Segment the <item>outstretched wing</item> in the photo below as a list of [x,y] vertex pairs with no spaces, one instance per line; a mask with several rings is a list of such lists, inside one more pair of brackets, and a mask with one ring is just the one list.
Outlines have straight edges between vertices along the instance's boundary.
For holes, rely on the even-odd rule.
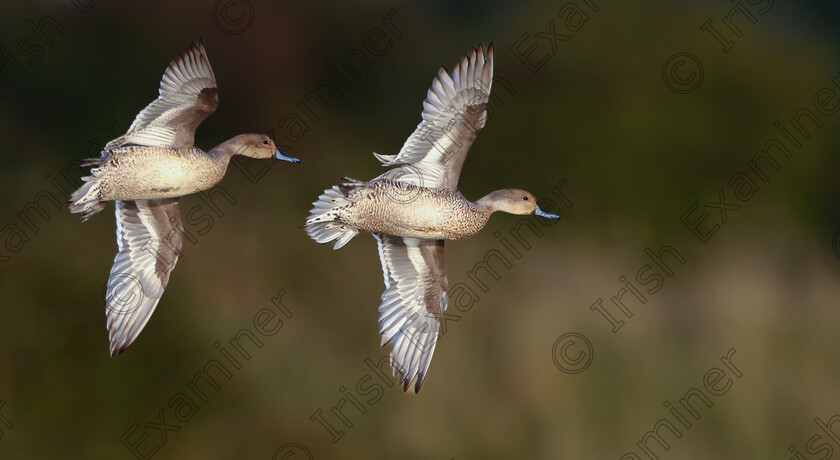
[[484,126],[487,116],[486,107],[491,89],[493,73],[493,43],[488,46],[486,59],[482,47],[475,48],[457,63],[451,72],[444,67],[440,70],[431,87],[423,104],[422,120],[397,155],[375,155],[385,166],[404,165],[382,174],[379,178],[402,181],[426,187],[455,189],[466,155],[479,130]]
[[133,342],[145,326],[155,309],[168,283],[169,277],[179,257],[182,245],[182,228],[179,215],[178,198],[154,200],[116,201],[117,242],[119,250],[110,273],[106,292],[107,318],[111,356],[121,353]]
[[142,110],[137,116],[126,134],[108,143],[104,150],[116,148],[129,144],[159,147],[180,148],[189,148],[194,146],[194,134],[199,124],[217,109],[218,101],[218,92],[214,75],[202,41],[197,41],[172,61],[164,74],[160,84],[159,97]]
[[392,342],[391,363],[399,383],[405,391],[416,378],[414,391],[418,392],[422,385],[435,349],[442,314],[446,309],[448,301],[447,291],[448,287],[444,261],[444,241],[401,237],[374,233],[378,246],[386,289],[382,295],[382,302],[379,308],[379,324],[382,347]]

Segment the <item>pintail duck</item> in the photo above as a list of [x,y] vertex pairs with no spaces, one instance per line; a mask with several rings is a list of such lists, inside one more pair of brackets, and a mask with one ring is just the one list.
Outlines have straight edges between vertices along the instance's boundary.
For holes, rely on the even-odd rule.
[[493,192],[474,202],[467,200],[457,189],[458,178],[470,146],[487,119],[486,106],[491,88],[493,71],[493,47],[491,43],[486,58],[481,45],[459,60],[450,73],[444,66],[435,78],[423,104],[422,121],[397,155],[374,155],[385,166],[397,166],[369,182],[346,179],[320,196],[304,226],[308,234],[319,243],[335,242],[335,249],[342,247],[361,231],[371,232],[377,241],[386,286],[379,309],[379,328],[382,346],[393,343],[390,355],[394,374],[405,391],[415,381],[414,391],[418,392],[423,384],[436,344],[441,317],[448,305],[446,269],[444,262],[444,241],[472,236],[482,229],[493,212],[500,211],[518,215],[534,214],[551,219],[559,218],[540,209],[533,194],[519,189],[506,189]]
[[180,254],[183,232],[179,214],[178,197],[210,188],[221,180],[233,155],[242,155],[254,158],[273,158],[296,163],[300,161],[281,153],[268,136],[257,134],[240,134],[205,153],[194,145],[194,133],[199,124],[217,109],[218,95],[216,81],[202,42],[198,41],[170,63],[161,80],[158,98],[139,113],[125,135],[111,141],[105,146],[100,158],[84,160],[80,166],[94,166],[89,176],[81,178],[86,183],[73,193],[68,204],[71,212],[82,213],[82,222],[104,209],[107,201],[116,200],[117,241],[119,250],[110,273],[106,293],[106,310],[111,356],[121,353],[134,341],[149,320],[161,297]]

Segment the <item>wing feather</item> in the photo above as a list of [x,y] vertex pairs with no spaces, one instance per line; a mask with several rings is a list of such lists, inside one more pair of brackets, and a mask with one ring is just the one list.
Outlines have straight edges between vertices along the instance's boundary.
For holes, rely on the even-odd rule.
[[169,277],[178,259],[182,245],[181,225],[177,197],[159,200],[116,201],[116,210],[118,253],[111,271],[106,291],[106,312],[111,354],[121,353],[133,342],[145,326],[155,309],[168,283]]
[[418,186],[457,189],[457,183],[467,153],[479,130],[483,128],[487,118],[486,107],[491,89],[493,73],[493,43],[488,48],[486,57],[482,47],[475,48],[460,60],[451,71],[441,68],[433,82],[423,103],[422,121],[407,140],[397,155],[374,155],[386,166],[402,165],[383,174],[378,178],[404,181]]
[[161,80],[158,98],[151,103],[138,114],[126,134],[108,143],[104,150],[108,150],[131,144],[158,147],[181,148],[190,148],[194,146],[194,134],[199,124],[217,109],[218,101],[218,91],[214,74],[207,57],[203,42],[198,41],[171,62]]
[[415,381],[414,391],[418,393],[423,383],[436,345],[442,313],[446,310],[448,298],[446,294],[447,286],[444,261],[444,241],[401,237],[383,234],[373,234],[377,240],[386,289],[382,295],[379,323],[383,346],[392,343],[391,363],[399,383],[405,391]]

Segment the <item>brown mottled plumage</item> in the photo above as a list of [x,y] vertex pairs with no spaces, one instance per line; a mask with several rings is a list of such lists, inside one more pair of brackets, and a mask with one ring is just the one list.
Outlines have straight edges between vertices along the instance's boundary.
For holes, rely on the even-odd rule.
[[257,134],[241,134],[206,152],[193,146],[185,148],[129,145],[103,151],[102,158],[83,160],[81,166],[94,166],[89,177],[82,178],[87,182],[72,195],[70,206],[71,212],[83,212],[81,221],[85,221],[105,207],[103,202],[118,200],[175,198],[211,188],[223,178],[232,155],[241,155],[257,158],[272,158],[277,150],[273,142],[268,136]]
[[414,391],[418,392],[424,381],[436,343],[442,315],[448,304],[444,240],[470,237],[483,229],[493,211],[501,211],[516,214],[533,214],[555,219],[560,217],[541,211],[532,194],[520,189],[506,189],[493,192],[474,202],[467,200],[457,189],[457,182],[468,151],[479,130],[484,126],[487,116],[485,109],[492,84],[493,48],[491,43],[486,58],[480,45],[456,64],[451,72],[442,68],[433,82],[423,106],[423,119],[397,155],[374,155],[384,166],[398,166],[369,182],[347,179],[323,193],[315,203],[304,227],[309,235],[319,243],[335,241],[335,250],[348,243],[360,231],[370,231],[377,241],[386,289],[382,296],[379,321],[382,346],[392,342],[391,364],[404,392],[415,380]]
[[116,212],[118,252],[111,270],[106,291],[106,311],[111,355],[120,353],[132,343],[147,323],[161,297],[180,254],[183,239],[178,202],[179,197],[212,187],[221,180],[233,155],[242,155],[254,158],[276,158],[293,162],[300,161],[279,152],[270,137],[259,134],[243,134],[234,137],[206,153],[194,146],[194,131],[204,119],[215,111],[218,104],[218,88],[203,44],[199,40],[170,63],[160,83],[159,96],[138,114],[126,134],[106,144],[100,158],[84,160],[80,166],[93,166],[89,176],[81,178],[86,183],[73,193],[68,204],[71,212],[82,213],[81,221],[86,220],[103,209],[108,201],[115,201]]
[[486,224],[492,211],[477,206],[467,200],[458,190],[425,188],[406,183],[387,180],[378,180],[362,185],[349,185],[344,187],[348,189],[347,200],[352,203],[336,209],[337,214],[335,221],[363,231],[408,237],[452,240],[465,238],[474,235]]

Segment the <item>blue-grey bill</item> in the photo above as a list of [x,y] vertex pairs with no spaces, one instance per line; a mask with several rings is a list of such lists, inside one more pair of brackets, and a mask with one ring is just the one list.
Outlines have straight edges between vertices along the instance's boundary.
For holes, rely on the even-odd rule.
[[556,220],[560,219],[560,216],[543,211],[538,205],[534,211],[534,214],[538,216],[550,219],[554,219]]
[[301,163],[301,160],[298,159],[288,155],[284,154],[278,149],[276,149],[274,156],[276,159],[293,163]]

